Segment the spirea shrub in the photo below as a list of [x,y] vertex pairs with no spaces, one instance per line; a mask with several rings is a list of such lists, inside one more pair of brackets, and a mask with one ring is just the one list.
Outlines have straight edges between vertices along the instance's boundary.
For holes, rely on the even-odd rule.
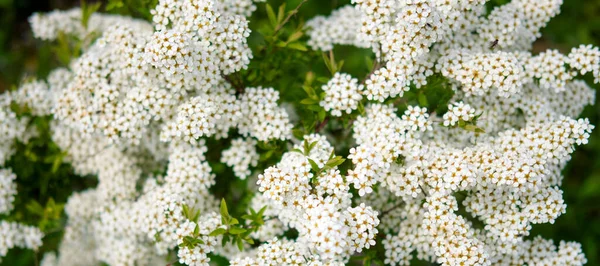
[[[57,229],[63,232],[56,250],[45,249],[41,265],[163,265],[176,262],[188,265],[208,265],[212,262],[234,265],[344,265],[357,261],[406,266],[416,259],[447,265],[583,265],[586,261],[580,243],[548,240],[529,234],[533,224],[552,223],[568,210],[561,192],[562,170],[576,147],[587,143],[593,127],[586,118],[577,118],[585,106],[594,103],[595,93],[581,78],[585,74],[600,82],[600,50],[585,44],[564,55],[555,49],[533,53],[532,46],[546,23],[560,11],[562,0],[513,0],[503,5],[486,4],[486,0],[355,0],[325,16],[312,17],[304,24],[297,13],[301,5],[277,8],[257,0],[157,0],[141,18],[97,12],[98,4],[69,10],[35,14],[28,19],[34,36],[52,46],[62,65],[45,77],[24,79],[17,89],[0,95],[0,179],[0,258],[15,246],[40,251],[46,235]],[[54,202],[23,205],[11,159],[32,141],[46,135],[58,154],[49,161],[57,168],[66,163],[79,178],[97,179],[97,184],[76,188],[63,205]],[[333,51],[339,45],[356,47],[354,51],[370,54],[361,77],[345,72],[343,57]],[[25,222],[23,212],[39,213],[45,223]],[[131,4],[112,0],[107,10]],[[36,127],[41,118],[47,127]]]

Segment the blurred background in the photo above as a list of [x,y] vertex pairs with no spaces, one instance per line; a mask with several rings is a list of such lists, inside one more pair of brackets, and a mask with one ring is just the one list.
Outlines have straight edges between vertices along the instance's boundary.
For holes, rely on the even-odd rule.
[[[587,117],[597,126],[588,145],[580,146],[574,154],[573,158],[563,172],[564,178],[562,187],[567,205],[567,213],[561,216],[555,224],[535,225],[532,234],[554,239],[556,244],[561,240],[577,241],[582,243],[589,265],[600,265],[600,114],[599,93],[595,106],[588,106],[581,117]],[[56,9],[66,9],[79,5],[79,0],[0,0],[0,93],[16,85],[25,77],[45,77],[58,63],[50,45],[34,39],[31,34],[27,19],[33,12],[44,12]],[[568,53],[572,47],[582,44],[600,45],[600,0],[566,0],[559,15],[552,20],[543,31],[543,37],[534,44],[534,53],[549,49],[557,49],[564,53]],[[307,19],[319,14],[329,14],[332,9],[349,3],[349,0],[314,0],[308,2],[300,9],[299,17]],[[354,49],[336,48],[336,57],[346,59],[344,70],[349,73],[363,72],[365,68],[364,63],[364,51],[357,55]],[[10,252],[8,257],[0,265],[33,265],[37,260],[27,251],[16,250]],[[301,0],[288,0],[288,8],[296,6]],[[56,202],[63,202],[71,191],[66,191]],[[73,183],[58,182],[48,189],[57,189],[58,184],[73,185]],[[22,174],[36,179],[37,172],[30,172]],[[270,1],[273,6],[279,6],[284,0]],[[597,90],[600,86],[592,84],[588,77],[587,82]],[[74,176],[58,176],[64,180],[70,179]],[[499,4],[506,0],[491,0]],[[62,175],[70,175],[66,168]],[[45,246],[53,250],[54,245]],[[134,2],[146,0],[130,0]],[[26,179],[35,183],[34,179]],[[29,193],[38,193],[36,190]]]

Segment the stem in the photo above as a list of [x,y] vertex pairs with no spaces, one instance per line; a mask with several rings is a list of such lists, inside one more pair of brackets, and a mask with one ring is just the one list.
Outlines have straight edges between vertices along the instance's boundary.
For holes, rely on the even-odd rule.
[[327,117],[320,123],[319,123],[315,129],[315,133],[317,133],[325,127],[329,120],[329,117]]
[[244,93],[245,92],[245,88],[242,83],[240,78],[237,79],[238,82],[232,79],[232,75],[223,75],[224,80],[231,84],[235,89],[236,90],[236,94],[240,95]]
[[393,206],[390,209],[383,211],[379,216],[380,221],[384,216],[388,214],[392,211],[404,205],[404,202],[401,202]]
[[277,35],[277,34],[283,27],[291,18],[293,16],[297,14],[302,5],[308,1],[309,0],[303,0],[295,9],[291,11],[289,15],[286,17],[282,23],[278,25],[274,31],[273,36]]

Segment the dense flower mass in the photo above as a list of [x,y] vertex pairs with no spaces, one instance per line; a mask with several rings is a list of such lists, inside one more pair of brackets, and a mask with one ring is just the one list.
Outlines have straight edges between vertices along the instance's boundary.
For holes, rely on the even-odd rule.
[[[215,254],[236,265],[345,265],[355,256],[380,247],[385,265],[409,265],[413,258],[449,265],[582,265],[587,262],[579,243],[562,241],[558,244],[529,233],[533,224],[552,223],[568,210],[561,191],[562,171],[577,146],[586,144],[594,127],[586,118],[577,118],[585,106],[594,103],[595,93],[578,75],[590,74],[600,83],[600,50],[585,44],[564,55],[553,49],[533,55],[532,44],[540,35],[540,30],[559,10],[562,0],[514,0],[487,13],[484,0],[356,0],[326,16],[315,16],[299,29],[306,32],[308,46],[317,51],[331,51],[335,45],[349,45],[371,49],[375,55],[373,69],[364,80],[338,71],[326,79],[309,80],[321,83],[307,91],[310,101],[284,103],[284,99],[302,89],[298,84],[243,86],[239,77],[247,73],[266,74],[269,81],[279,76],[252,71],[249,18],[260,4],[258,0],[159,0],[150,22],[117,15],[92,13],[87,26],[81,24],[82,9],[35,14],[29,19],[35,37],[50,42],[65,34],[90,41],[67,66],[53,70],[45,80],[26,80],[16,91],[0,94],[0,166],[13,156],[16,142],[25,143],[37,133],[29,128],[30,118],[15,111],[14,104],[25,109],[34,117],[51,115],[50,136],[79,176],[97,176],[98,186],[71,194],[64,209],[68,217],[57,253],[45,253],[42,265],[153,265],[175,259],[185,265],[208,265]],[[44,233],[34,226],[0,220],[0,259],[13,246],[38,250]],[[10,213],[17,193],[16,176],[9,168],[0,170],[0,213]],[[430,88],[448,91],[448,99],[440,106],[428,105]],[[220,173],[231,171],[244,192],[227,194],[231,184],[222,181]],[[238,202],[246,215],[234,218],[218,199]],[[321,116],[316,126],[307,126],[302,107]],[[269,5],[269,17],[282,25],[298,11],[292,11],[287,19],[275,17]],[[327,121],[343,125],[338,131],[326,127]]]

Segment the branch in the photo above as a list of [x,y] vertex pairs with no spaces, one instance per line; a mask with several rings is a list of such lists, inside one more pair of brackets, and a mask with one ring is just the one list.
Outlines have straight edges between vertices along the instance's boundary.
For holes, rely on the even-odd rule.
[[[379,69],[385,65],[385,62],[380,62],[376,55],[376,57],[373,66],[373,67],[370,72],[363,80],[361,83],[363,86],[367,80],[373,75],[375,71]],[[380,56],[382,56],[381,47],[378,47]]]
[[297,14],[302,5],[308,1],[309,0],[303,0],[295,9],[291,11],[289,15],[286,17],[282,23],[278,25],[274,31],[273,36],[275,36],[283,27],[291,18],[293,16]]
[[325,127],[329,120],[329,117],[326,117],[322,122],[317,125],[315,129],[315,133],[317,133]]
[[393,206],[390,209],[383,211],[379,216],[380,221],[384,216],[388,214],[392,211],[404,205],[404,202],[401,202]]
[[236,94],[239,95],[243,94],[245,92],[245,88],[241,81],[241,80],[238,79],[239,82],[236,83],[231,77],[233,75],[222,75],[223,79],[232,85],[232,87],[234,87],[236,91]]

